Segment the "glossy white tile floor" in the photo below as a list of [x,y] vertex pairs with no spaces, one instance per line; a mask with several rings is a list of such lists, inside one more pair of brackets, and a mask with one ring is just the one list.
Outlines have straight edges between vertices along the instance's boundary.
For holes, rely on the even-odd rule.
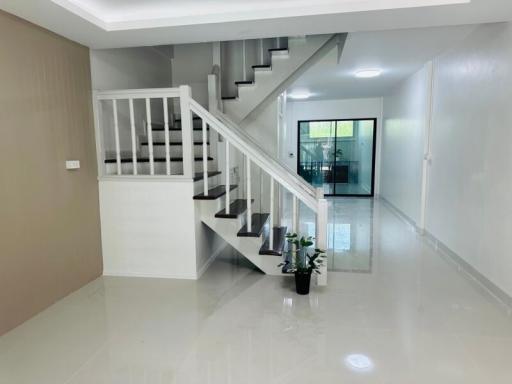
[[228,254],[217,260],[199,282],[128,278],[101,278],[63,300],[0,339],[0,384],[77,384],[165,384],[235,384],[378,383],[383,384],[512,383],[512,320],[500,306],[429,247],[403,222],[377,201],[371,206],[370,200],[337,200],[331,210],[333,219],[364,211],[372,221],[372,268],[368,273],[335,272],[329,273],[329,287],[322,289],[315,288],[309,297],[299,297],[292,291],[292,279],[264,276],[248,267],[243,260]]

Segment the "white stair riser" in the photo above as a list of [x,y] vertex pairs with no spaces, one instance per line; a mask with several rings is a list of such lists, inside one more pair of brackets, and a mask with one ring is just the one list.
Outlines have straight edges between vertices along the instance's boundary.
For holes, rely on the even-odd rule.
[[263,241],[262,237],[256,238],[242,237],[238,237],[237,233],[241,226],[240,220],[236,219],[222,219],[214,217],[215,213],[220,210],[219,205],[223,199],[218,199],[215,201],[196,201],[199,208],[202,221],[232,246],[266,274],[273,275],[282,275],[281,268],[277,266],[280,262],[282,258],[265,255],[259,255],[259,250]]
[[[182,131],[169,131],[169,138],[170,142],[177,142],[182,143]],[[165,142],[165,135],[164,131],[152,131],[153,142]],[[202,131],[193,131],[193,138],[195,142],[202,141]],[[148,142],[147,136],[141,136],[139,139],[140,142]],[[209,138],[209,131],[208,136]]]
[[[171,162],[171,175],[183,175],[183,166],[181,161],[179,162]],[[166,175],[166,162],[154,162],[155,175]],[[138,175],[150,175],[150,167],[149,163],[138,163],[137,165]],[[121,168],[123,175],[133,175],[133,163],[122,163]],[[117,167],[116,163],[107,163],[106,166],[106,175],[117,175]],[[195,172],[202,172],[203,170],[201,161],[195,161]],[[215,171],[215,165],[212,161],[208,161],[208,171]]]
[[[183,146],[169,146],[170,157],[181,157],[183,154]],[[155,157],[165,157],[166,155],[165,146],[159,145],[154,145],[153,148],[153,153]],[[203,154],[203,148],[199,145],[194,145],[194,156],[202,158]],[[149,157],[149,145],[141,145],[141,157]],[[209,150],[208,150],[208,154],[210,157]]]
[[[208,189],[211,189],[215,187],[220,185],[221,179],[220,181],[220,176],[216,176],[208,178]],[[199,194],[204,192],[204,184],[202,179],[197,181],[194,184],[194,195]]]

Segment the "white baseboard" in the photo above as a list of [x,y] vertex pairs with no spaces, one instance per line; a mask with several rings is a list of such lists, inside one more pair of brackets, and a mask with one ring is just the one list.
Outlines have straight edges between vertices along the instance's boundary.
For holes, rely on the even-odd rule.
[[103,270],[103,276],[116,277],[133,277],[150,278],[171,279],[194,280],[197,278],[194,276],[189,275],[171,274],[159,274],[141,273],[137,273],[125,271],[113,271]]
[[383,197],[379,195],[379,199],[393,212],[399,217],[414,228],[419,235],[423,236],[426,242],[430,246],[443,257],[453,264],[457,269],[480,287],[501,305],[510,313],[512,313],[512,297],[505,292],[463,259],[461,256],[456,253],[431,233],[426,230],[420,229],[413,220],[393,204]]

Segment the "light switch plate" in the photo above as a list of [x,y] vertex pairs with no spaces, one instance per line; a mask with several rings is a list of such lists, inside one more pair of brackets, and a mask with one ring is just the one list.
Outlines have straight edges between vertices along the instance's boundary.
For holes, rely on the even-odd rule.
[[70,160],[66,161],[66,169],[71,170],[81,169],[80,168],[80,161],[78,160]]

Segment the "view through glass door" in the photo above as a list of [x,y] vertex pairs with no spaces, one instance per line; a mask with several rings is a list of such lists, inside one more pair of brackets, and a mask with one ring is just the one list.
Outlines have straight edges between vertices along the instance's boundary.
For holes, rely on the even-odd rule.
[[338,196],[373,196],[374,192],[375,157],[376,119],[370,118],[366,119],[336,120],[321,120],[299,121],[298,126],[298,174],[315,187],[323,187],[325,195]]

